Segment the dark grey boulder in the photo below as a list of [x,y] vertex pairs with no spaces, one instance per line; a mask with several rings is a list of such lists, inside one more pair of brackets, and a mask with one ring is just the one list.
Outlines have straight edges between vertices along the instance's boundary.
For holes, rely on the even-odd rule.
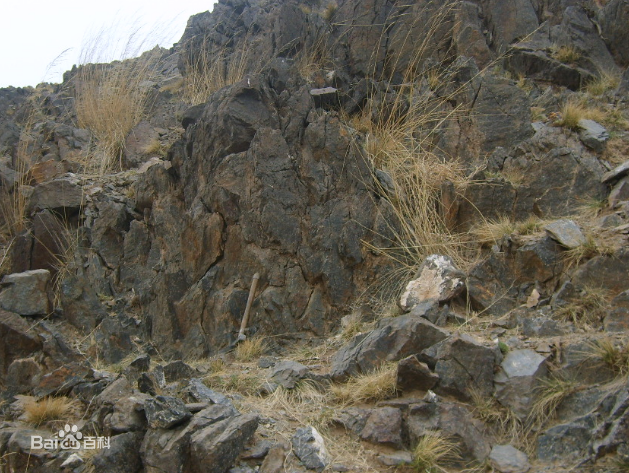
[[423,350],[446,338],[450,333],[421,318],[408,315],[395,318],[384,319],[378,323],[376,329],[368,334],[362,334],[355,337],[337,352],[332,362],[331,375],[333,379],[340,380],[345,379],[350,376],[368,372],[376,368],[386,361],[395,361],[413,354],[419,353]]
[[293,446],[293,450],[295,454],[307,469],[321,471],[332,461],[326,449],[324,440],[319,433],[314,427],[309,426],[297,429],[291,440]]
[[245,414],[212,424],[193,434],[190,439],[190,456],[189,471],[195,473],[224,473],[229,470],[235,460],[244,449],[246,444],[256,431],[258,424],[258,417],[253,414]]
[[144,409],[149,426],[155,428],[169,429],[189,419],[192,415],[182,400],[169,396],[155,396],[157,397],[147,399],[144,404]]
[[18,273],[10,274],[3,277],[0,283],[0,307],[5,310],[24,316],[47,315],[52,311],[51,290],[51,275],[49,271],[44,269],[39,269]]

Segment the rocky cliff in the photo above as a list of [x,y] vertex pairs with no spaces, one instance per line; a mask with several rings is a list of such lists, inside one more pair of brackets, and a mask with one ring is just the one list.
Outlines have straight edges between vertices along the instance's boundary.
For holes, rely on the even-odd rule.
[[[567,465],[581,471],[615,471],[629,463],[627,420],[628,329],[629,101],[629,4],[625,1],[469,1],[437,2],[224,0],[209,12],[192,16],[178,45],[112,64],[84,64],[66,73],[63,83],[0,90],[0,200],[3,215],[0,302],[0,332],[5,335],[0,360],[5,419],[0,444],[7,471],[20,471],[28,462],[40,471],[197,471],[203,465],[212,471],[279,471],[284,462],[295,469],[379,470],[399,464],[431,469],[418,452],[433,438],[455,441],[448,468],[488,464],[499,471],[558,471]],[[115,447],[67,464],[69,451],[43,451],[30,458],[23,424],[36,403],[53,396],[85,404],[81,431],[110,434]],[[338,388],[386,363],[395,368],[393,388],[375,407],[370,396],[349,404]],[[337,425],[366,450],[367,464],[342,452],[326,453],[320,433],[295,427],[315,424],[344,446],[329,425]],[[252,298],[246,341],[264,341],[260,361],[239,353],[238,334],[248,299]],[[295,355],[294,346],[306,346],[316,355]],[[253,394],[265,396],[263,407],[246,399]],[[294,413],[277,398],[281,396],[298,405]],[[330,415],[313,420],[312,405]],[[280,441],[291,433],[292,451]],[[116,455],[135,459],[123,467]],[[261,277],[250,297],[253,274]]]

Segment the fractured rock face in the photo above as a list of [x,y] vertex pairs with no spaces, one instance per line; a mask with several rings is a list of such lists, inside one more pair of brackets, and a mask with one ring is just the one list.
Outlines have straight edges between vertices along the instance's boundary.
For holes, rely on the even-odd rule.
[[50,285],[51,275],[49,271],[41,269],[11,274],[4,277],[0,283],[0,307],[6,310],[25,316],[46,315],[51,312],[52,306],[50,295]]
[[291,440],[295,454],[299,458],[306,468],[318,471],[322,470],[330,463],[331,459],[326,449],[324,440],[319,433],[314,427],[308,426],[309,427],[298,428]]
[[400,306],[406,313],[418,304],[430,302],[436,303],[448,301],[461,293],[465,286],[465,275],[454,266],[454,262],[448,256],[438,255],[429,255],[418,270],[414,280],[408,283],[405,290],[400,299]]
[[339,350],[332,361],[331,375],[334,380],[342,380],[350,376],[368,372],[376,368],[386,361],[395,361],[413,354],[419,353],[423,350],[448,337],[449,333],[422,318],[408,315],[395,318],[383,319],[371,333],[358,335]]
[[501,364],[501,371],[495,376],[496,390],[496,397],[500,403],[510,408],[519,418],[524,418],[530,413],[530,409],[534,401],[534,388],[542,377],[546,375],[547,370],[545,357],[529,349],[510,351]]

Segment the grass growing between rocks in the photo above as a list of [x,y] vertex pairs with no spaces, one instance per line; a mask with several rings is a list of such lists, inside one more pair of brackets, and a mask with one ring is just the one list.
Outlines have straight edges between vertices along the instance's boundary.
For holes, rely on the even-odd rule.
[[579,385],[575,380],[557,375],[541,380],[541,383],[535,391],[535,399],[528,420],[529,425],[533,426],[536,431],[539,430],[556,416],[556,411],[561,402],[579,389]]
[[114,40],[112,31],[115,27],[102,30],[86,43],[81,52],[79,61],[81,65],[73,78],[77,125],[81,128],[89,129],[94,140],[90,151],[82,163],[86,171],[102,175],[112,170],[122,169],[126,138],[135,125],[143,118],[152,98],[152,80],[160,63],[162,52],[157,48],[139,55],[146,43],[153,40],[150,34],[142,40],[142,29],[138,28],[129,34],[126,43],[122,45]]
[[351,378],[345,383],[332,385],[330,389],[334,400],[339,403],[345,405],[355,405],[370,402],[375,402],[387,399],[393,397],[396,393],[396,388],[397,368],[395,364],[385,364],[369,373],[356,376]]
[[417,471],[422,473],[429,472],[448,472],[443,466],[458,459],[458,448],[457,443],[437,431],[430,431],[425,433],[414,448],[412,453],[413,457],[413,466]]
[[265,339],[261,337],[251,337],[253,338],[248,338],[238,344],[234,351],[235,357],[237,361],[244,362],[252,361],[264,354],[268,347],[268,345]]
[[551,56],[555,59],[561,62],[568,64],[573,64],[577,62],[581,57],[581,55],[577,49],[573,46],[562,46],[558,47],[556,46],[551,49]]
[[488,220],[472,228],[470,232],[481,245],[490,245],[498,242],[504,237],[514,234],[527,235],[541,231],[544,222],[535,216],[531,216],[527,220],[516,222],[505,215],[494,220]]
[[588,106],[577,100],[567,100],[564,104],[561,110],[561,119],[557,124],[566,128],[577,131],[580,130],[579,121],[583,119],[588,119],[603,123],[606,119],[606,114],[599,109]]
[[66,397],[47,397],[37,401],[28,402],[24,407],[27,422],[35,426],[39,426],[50,421],[67,421],[69,416],[73,414],[77,407],[76,401]]
[[248,72],[259,72],[247,70],[252,59],[249,44],[249,38],[247,34],[241,45],[236,49],[232,50],[224,46],[218,46],[212,43],[206,38],[202,41],[198,54],[193,58],[188,55],[183,56],[184,71],[183,86],[183,98],[187,103],[194,105],[206,103],[211,94],[222,88],[233,84],[243,79]]
[[606,92],[617,88],[620,82],[620,78],[617,74],[610,72],[602,72],[599,77],[587,84],[586,89],[587,93],[594,96],[598,96],[602,95]]
[[581,290],[578,298],[566,305],[559,308],[555,311],[555,315],[559,318],[569,320],[578,327],[591,327],[593,324],[598,326],[609,308],[609,302],[610,296],[609,292],[602,288],[594,286],[586,286]]
[[608,367],[619,376],[624,376],[629,374],[629,344],[626,340],[622,341],[609,338],[604,338],[590,343],[588,357],[596,360]]

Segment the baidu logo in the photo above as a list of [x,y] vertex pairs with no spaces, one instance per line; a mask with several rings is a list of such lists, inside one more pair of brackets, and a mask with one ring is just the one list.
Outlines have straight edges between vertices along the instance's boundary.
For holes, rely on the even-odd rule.
[[60,430],[51,438],[44,438],[41,436],[31,436],[31,449],[58,450],[58,449],[67,450],[92,450],[97,449],[110,448],[110,437],[101,437],[85,436],[79,431],[78,426],[66,424],[64,428]]

